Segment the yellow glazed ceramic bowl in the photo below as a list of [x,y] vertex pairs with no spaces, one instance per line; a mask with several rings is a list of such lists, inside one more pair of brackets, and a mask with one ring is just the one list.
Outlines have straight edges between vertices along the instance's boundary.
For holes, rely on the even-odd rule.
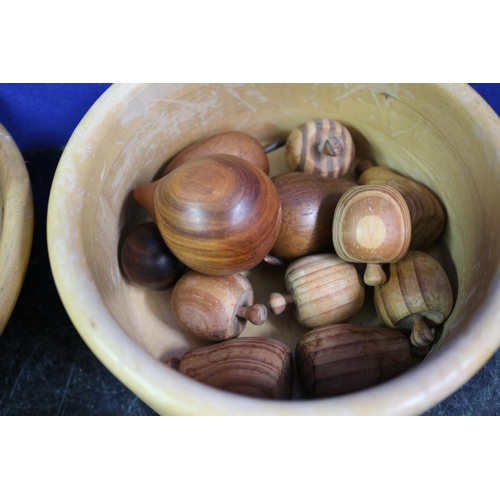
[[21,289],[26,272],[32,244],[34,217],[32,192],[29,176],[22,156],[13,139],[5,128],[0,123],[0,205],[1,209],[0,220],[0,334],[2,333],[12,313]]
[[[136,84],[111,86],[93,106],[73,134],[58,165],[51,192],[48,214],[48,241],[51,264],[57,287],[66,309],[81,336],[108,369],[159,414],[374,415],[421,414],[448,396],[472,377],[500,347],[500,233],[494,229],[500,225],[500,119],[469,85],[460,84]],[[121,273],[117,253],[125,233],[144,219],[144,212],[134,203],[131,193],[137,186],[151,181],[174,154],[196,140],[224,130],[244,130],[266,144],[283,137],[300,124],[316,117],[331,117],[345,124],[353,135],[359,157],[367,157],[427,185],[443,201],[447,216],[447,225],[435,253],[439,255],[452,281],[456,302],[452,313],[437,336],[438,340],[425,360],[396,378],[372,388],[339,397],[316,400],[267,401],[228,393],[200,384],[163,365],[165,360],[202,344],[179,331],[169,306],[170,292],[145,291],[128,283]],[[242,334],[278,338],[293,348],[305,330],[295,323],[291,314],[271,317],[260,327],[249,325]],[[249,273],[258,300],[266,300],[266,293],[283,289],[280,271],[263,263]],[[272,153],[272,175],[285,170],[282,149]]]

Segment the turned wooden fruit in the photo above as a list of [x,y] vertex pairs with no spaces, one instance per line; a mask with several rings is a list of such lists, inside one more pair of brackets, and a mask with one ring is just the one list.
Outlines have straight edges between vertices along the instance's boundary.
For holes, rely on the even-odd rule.
[[135,227],[126,237],[123,243],[120,254],[120,260],[123,272],[131,282],[146,289],[157,290],[164,290],[175,284],[176,280],[180,277],[185,267],[172,253],[165,244],[157,228],[153,222],[147,222]]
[[300,338],[296,346],[295,355],[297,375],[306,398],[319,398],[338,395],[363,389],[385,381],[405,371],[409,366],[411,359],[410,345],[404,334],[396,330],[387,328],[378,328],[349,324],[338,324],[316,328]]
[[278,237],[271,251],[272,254],[281,259],[295,259],[307,255],[333,250],[332,241],[332,226],[334,210],[340,198],[347,190],[356,185],[354,182],[343,179],[332,179],[302,172],[290,172],[273,177],[272,180],[279,194],[282,207],[282,223]]
[[334,215],[332,232],[334,248],[338,256],[344,260],[350,262],[367,263],[366,271],[364,275],[364,282],[371,286],[382,284],[386,278],[385,274],[380,264],[398,261],[407,253],[411,238],[411,221],[408,207],[402,195],[395,189],[389,186],[356,186],[347,191],[338,202]]
[[362,307],[365,294],[365,288],[356,268],[353,264],[344,261],[332,254],[320,254],[300,258],[290,264],[285,273],[285,284],[289,294],[272,293],[269,300],[269,307],[274,314],[281,314],[289,304],[295,304],[296,308],[294,311],[297,321],[304,326],[311,328],[323,325],[343,322],[352,318]]
[[196,158],[185,163],[160,180],[137,188],[134,192],[134,197],[148,212],[157,226],[166,244],[178,259],[191,269],[210,275],[228,275],[247,270],[259,264],[270,251],[278,236],[281,224],[281,206],[278,193],[270,178],[263,172],[245,160],[231,155],[220,154]]
[[298,170],[325,177],[338,178],[344,175],[350,168],[355,152],[353,140],[347,128],[337,121],[330,119],[318,119],[311,120],[295,129],[288,136],[285,149],[286,162],[291,170]]
[[229,131],[216,134],[204,139],[197,141],[180,152],[169,162],[162,175],[166,175],[182,164],[189,160],[199,157],[214,154],[230,154],[245,159],[267,174],[269,174],[270,166],[268,157],[262,146],[254,137],[247,133],[239,131]]
[[231,392],[260,398],[285,400],[290,399],[293,385],[293,368],[292,353],[287,345],[275,339],[265,338],[243,337],[191,350],[184,354],[178,363],[174,360],[168,360],[167,364],[182,373],[194,379],[214,387]]
[[412,233],[410,245],[410,249],[415,250],[426,248],[434,242],[442,232],[445,224],[445,215],[442,207],[438,199],[423,185],[413,180],[403,176],[387,168],[379,166],[375,166],[365,170],[358,179],[358,183],[362,185],[387,185],[396,189],[404,198],[408,206],[410,214],[412,226]]
[[410,250],[403,259],[395,263],[390,264],[388,272],[388,279],[383,285],[375,287],[374,294],[375,307],[380,318],[385,325],[405,331],[411,331],[411,343],[416,347],[429,348],[434,339],[434,334],[430,328],[434,327],[444,322],[452,311],[453,305],[453,294],[450,282],[443,268],[434,258],[424,252]]
[[267,317],[267,308],[261,304],[253,304],[254,296],[252,287],[248,279],[241,274],[236,274],[228,276],[210,276],[193,271],[189,271],[179,279],[174,288],[171,297],[171,305],[174,316],[181,327],[184,331],[204,340],[216,342],[237,337],[241,334],[247,324],[247,320],[256,325],[262,325]]

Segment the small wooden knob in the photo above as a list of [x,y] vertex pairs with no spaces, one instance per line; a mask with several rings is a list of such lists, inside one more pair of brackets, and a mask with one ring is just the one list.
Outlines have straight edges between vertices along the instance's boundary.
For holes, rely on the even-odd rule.
[[354,265],[344,261],[332,254],[321,254],[299,258],[287,268],[285,274],[285,284],[289,294],[272,293],[269,300],[269,308],[276,314],[281,314],[289,304],[295,303],[295,313],[297,321],[304,326],[312,328],[326,324],[342,322],[352,318],[361,308],[364,301],[365,291],[363,283]]
[[237,337],[242,333],[248,321],[256,325],[262,325],[267,317],[267,308],[261,304],[253,304],[254,295],[250,282],[241,274],[220,277],[206,275],[193,271],[188,271],[176,284],[172,293],[171,300],[172,311],[179,325],[187,333],[199,338],[213,342],[217,342]]
[[[348,262],[357,262],[371,264],[380,264],[394,262],[401,259],[408,250],[411,238],[411,221],[408,207],[402,195],[392,187],[375,185],[373,186],[357,186],[350,189],[342,196],[337,205],[333,219],[332,236],[334,247],[338,256]],[[383,270],[377,267],[368,266],[366,285],[379,284],[384,280]]]
[[342,176],[349,170],[355,151],[353,140],[347,128],[339,122],[331,119],[319,118],[310,121],[293,130],[287,138],[285,153],[287,164],[291,170],[297,170],[325,177],[338,178]]

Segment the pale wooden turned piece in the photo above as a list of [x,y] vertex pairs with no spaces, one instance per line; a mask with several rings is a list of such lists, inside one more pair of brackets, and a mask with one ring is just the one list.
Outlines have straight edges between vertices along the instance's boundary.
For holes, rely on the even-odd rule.
[[267,317],[267,308],[262,304],[253,304],[254,296],[252,287],[249,281],[241,274],[226,276],[210,276],[193,271],[189,271],[181,277],[174,287],[171,298],[171,305],[174,316],[183,331],[201,339],[213,342],[218,342],[237,337],[242,333],[248,321],[256,325],[262,325]]
[[338,202],[333,219],[332,233],[333,245],[338,256],[345,261],[363,263],[367,264],[364,281],[367,285],[372,286],[383,284],[386,279],[385,273],[380,264],[399,261],[408,251],[411,238],[411,221],[408,207],[402,195],[395,189],[389,186],[356,186],[348,190]]
[[293,366],[292,353],[287,345],[275,339],[246,337],[243,337],[204,347],[193,349],[184,354],[179,362],[168,360],[167,364],[180,372],[198,381],[226,391],[259,398],[284,400],[290,399],[293,385]]
[[285,149],[286,162],[291,170],[297,170],[325,177],[338,178],[347,173],[354,157],[355,149],[352,138],[347,128],[339,122],[332,119],[318,118],[301,125],[292,131],[288,136]]
[[453,309],[453,294],[450,282],[445,272],[439,263],[432,257],[424,252],[411,250],[403,259],[389,266],[387,282],[382,285],[375,287],[374,298],[377,313],[384,324],[392,328],[397,328],[411,333],[410,337],[412,345],[418,348],[430,346],[434,339],[434,334],[431,329],[445,321]]
[[332,225],[335,208],[342,195],[349,189],[355,186],[354,182],[343,179],[333,179],[303,172],[290,172],[273,177],[272,180],[277,189],[282,204],[282,222],[280,232],[271,252],[275,256],[281,259],[296,259],[304,256],[333,250],[332,243]]
[[387,168],[379,166],[370,166],[369,163],[361,162],[355,171],[362,172],[357,182],[361,185],[386,185],[394,188],[402,195],[408,206],[410,214],[412,227],[412,235],[410,245],[410,249],[414,250],[423,249],[429,246],[439,237],[443,230],[445,225],[445,215],[440,202],[425,186],[413,180],[403,176]]
[[285,284],[289,294],[271,293],[269,301],[269,307],[274,314],[281,314],[290,303],[296,306],[294,311],[297,321],[304,326],[311,328],[323,325],[346,321],[353,317],[361,308],[364,302],[365,290],[363,283],[354,264],[343,261],[333,254],[320,254],[300,258],[293,262],[287,269],[285,273]]
[[166,175],[187,161],[195,158],[212,154],[230,154],[242,158],[251,163],[265,173],[269,175],[270,166],[268,157],[258,140],[249,134],[241,131],[229,131],[216,134],[200,140],[192,144],[174,156],[167,165],[162,174]]
[[242,158],[225,154],[215,154],[189,160],[158,181],[136,188],[134,192],[134,199],[145,208],[157,226],[165,242],[174,255],[189,268],[205,274],[222,276],[244,271],[256,266],[268,255],[278,236],[281,224],[281,203],[275,186],[266,174]]
[[297,374],[306,398],[319,398],[339,395],[366,388],[390,379],[406,370],[409,366],[411,359],[410,343],[403,333],[390,328],[378,328],[349,324],[336,324],[314,329],[300,338],[296,346],[295,355]]

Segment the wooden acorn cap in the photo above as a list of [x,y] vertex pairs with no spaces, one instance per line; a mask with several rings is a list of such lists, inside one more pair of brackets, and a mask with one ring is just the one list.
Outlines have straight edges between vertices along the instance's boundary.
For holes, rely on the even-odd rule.
[[237,337],[242,333],[248,321],[256,325],[262,325],[267,317],[267,309],[263,304],[253,304],[254,296],[252,287],[248,279],[241,274],[226,276],[210,276],[193,271],[189,271],[181,277],[174,287],[171,298],[171,305],[173,314],[179,324],[184,331],[199,338],[213,342],[217,342]]
[[[383,284],[385,278],[382,268],[373,264],[396,262],[401,259],[408,251],[411,239],[411,221],[408,207],[402,195],[395,189],[389,186],[377,185],[375,186],[357,186],[352,188],[343,195],[337,205],[333,220],[332,235],[335,251],[340,258],[349,262],[368,263],[365,275],[365,283],[369,285]],[[373,279],[366,279],[373,276]]]

